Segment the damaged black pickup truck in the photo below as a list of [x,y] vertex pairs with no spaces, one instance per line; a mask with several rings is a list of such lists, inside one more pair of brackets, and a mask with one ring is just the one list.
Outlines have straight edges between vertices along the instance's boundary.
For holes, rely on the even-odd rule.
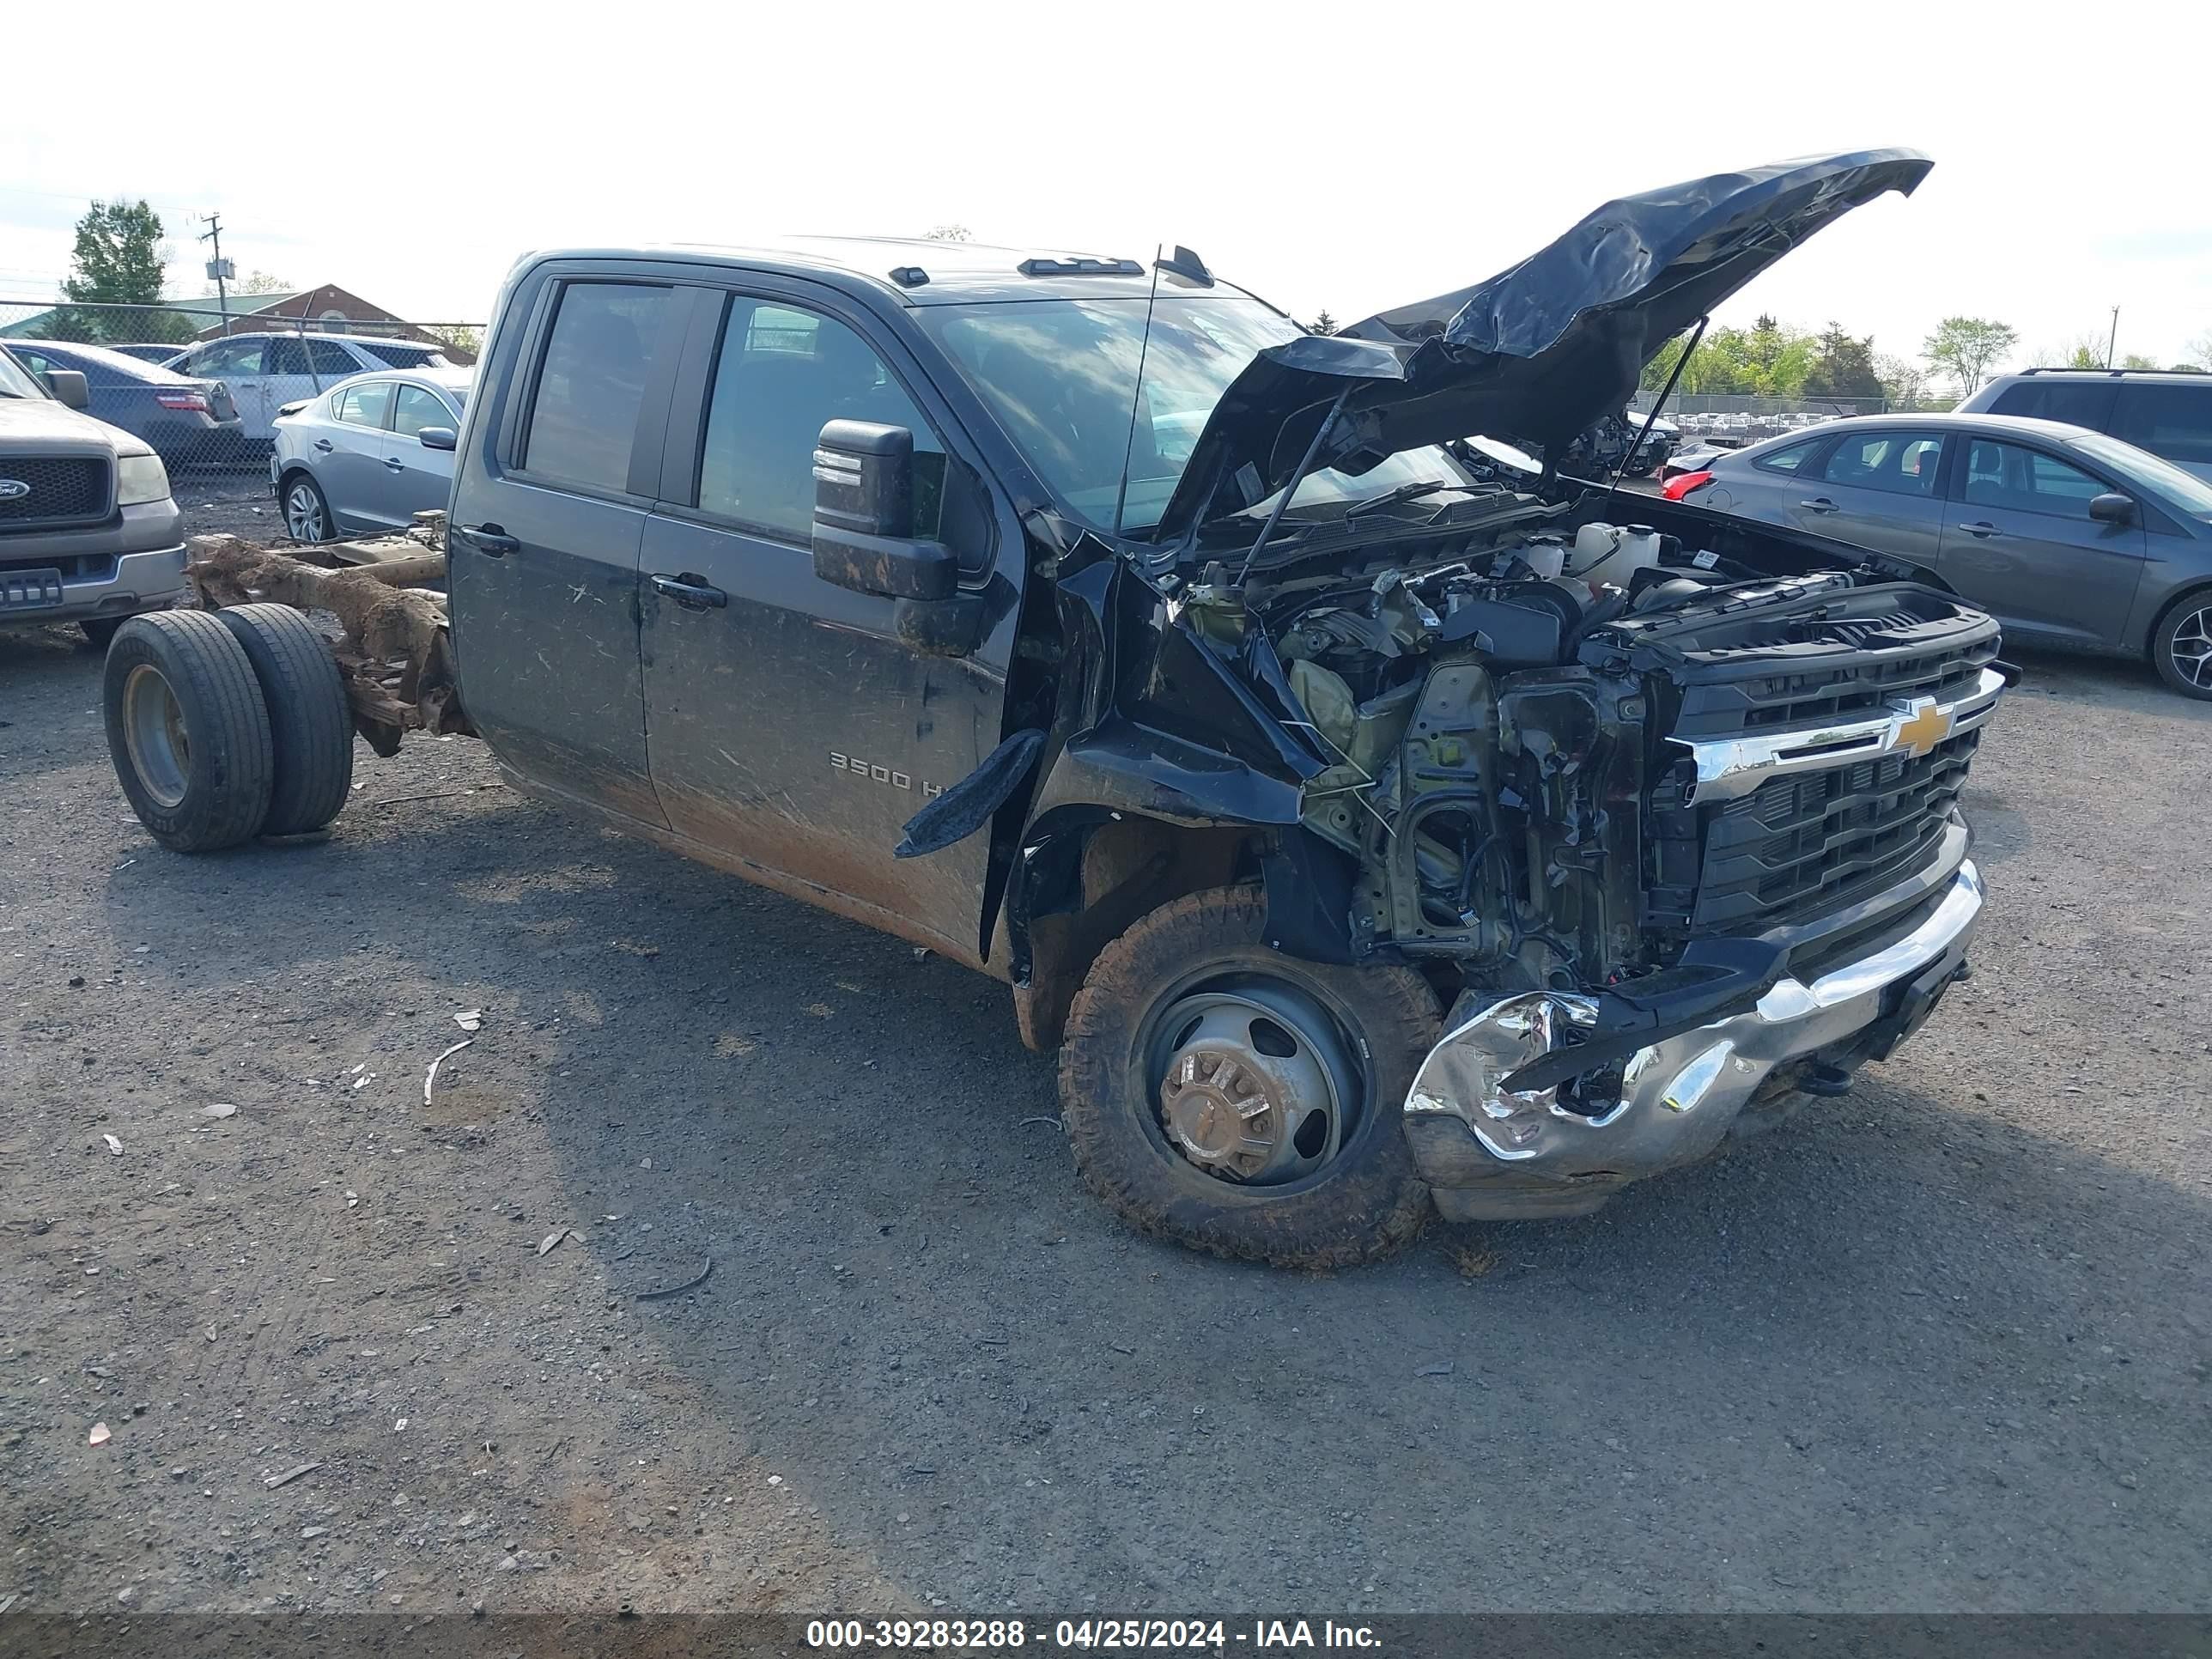
[[[1181,249],[1151,264],[930,243],[823,242],[757,251],[585,251],[532,257],[508,280],[462,432],[422,435],[459,449],[439,600],[376,569],[330,573],[244,548],[202,551],[193,571],[229,633],[133,622],[109,659],[109,732],[126,791],[155,833],[180,848],[310,828],[345,798],[300,709],[339,706],[382,749],[410,726],[480,734],[517,781],[546,798],[1010,980],[1025,1041],[1060,1053],[1064,1120],[1084,1178],[1134,1225],[1201,1249],[1287,1263],[1351,1262],[1403,1242],[1425,1219],[1575,1215],[1895,1050],[1962,974],[1983,896],[1956,801],[2006,679],[1996,626],[1921,570],[1871,552],[1550,473],[1500,475],[1488,434],[1513,434],[1554,453],[1624,399],[1656,351],[1831,218],[1924,174],[1923,157],[1880,150],[1728,174],[1611,204],[1519,267],[1475,287],[1314,337]],[[328,683],[271,678],[276,599],[335,608],[348,626]],[[267,748],[196,688],[220,635],[258,652]]]

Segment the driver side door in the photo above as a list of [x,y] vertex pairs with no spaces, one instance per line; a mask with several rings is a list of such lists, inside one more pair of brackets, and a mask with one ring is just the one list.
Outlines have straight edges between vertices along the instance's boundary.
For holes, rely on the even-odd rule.
[[[836,908],[974,964],[990,839],[979,834],[924,859],[893,859],[904,823],[933,796],[963,779],[1000,743],[1015,590],[992,569],[999,528],[981,467],[963,458],[949,418],[927,385],[865,315],[827,295],[801,299],[764,285],[759,291],[698,289],[670,425],[663,496],[645,526],[640,596],[650,771],[670,827],[707,850],[790,878],[811,896],[837,895]],[[914,434],[915,535],[937,537],[961,557],[963,590],[999,597],[994,624],[975,652],[957,658],[920,653],[896,636],[895,599],[836,586],[815,576],[811,544],[816,440],[834,418],[905,427]]]

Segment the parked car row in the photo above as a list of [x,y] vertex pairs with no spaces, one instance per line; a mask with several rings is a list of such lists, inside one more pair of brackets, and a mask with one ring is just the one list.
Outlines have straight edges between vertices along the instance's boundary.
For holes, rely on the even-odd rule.
[[2082,426],[1992,413],[1860,416],[1715,456],[1665,486],[1666,497],[1885,550],[1936,570],[1965,598],[1996,615],[2008,639],[2149,659],[2169,687],[2192,698],[2212,699],[2212,483],[2148,451]]

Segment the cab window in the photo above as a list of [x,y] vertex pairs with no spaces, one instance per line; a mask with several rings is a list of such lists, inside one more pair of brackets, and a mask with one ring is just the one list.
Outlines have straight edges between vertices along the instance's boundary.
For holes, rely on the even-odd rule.
[[339,392],[332,402],[332,417],[343,423],[380,428],[387,425],[392,402],[393,387],[391,382],[379,381],[350,386]]
[[578,282],[565,285],[548,333],[526,423],[521,464],[526,471],[550,481],[605,492],[627,492],[632,443],[643,402],[650,353],[658,339],[669,301],[669,289],[640,284]]
[[815,489],[811,459],[822,427],[831,420],[849,419],[907,428],[914,438],[914,534],[928,538],[939,532],[945,460],[944,445],[898,381],[860,335],[834,318],[783,305],[736,296],[732,300],[711,386],[699,474],[699,510],[802,545],[810,540]]

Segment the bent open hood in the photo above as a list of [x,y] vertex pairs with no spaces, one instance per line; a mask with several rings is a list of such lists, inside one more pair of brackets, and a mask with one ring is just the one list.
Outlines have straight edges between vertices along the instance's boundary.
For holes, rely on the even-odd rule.
[[1635,391],[1644,366],[1664,344],[1832,220],[1892,189],[1911,193],[1933,163],[1911,149],[1880,149],[1788,161],[1666,187],[1607,204],[1522,264],[1471,287],[1377,314],[1331,336],[1307,336],[1262,351],[1233,381],[1212,411],[1155,533],[1161,542],[1178,541],[1199,524],[1263,500],[1288,481],[1332,405],[1343,396],[1343,413],[1324,440],[1314,465],[1357,474],[1404,449],[1482,433],[1510,434],[1558,450]]

